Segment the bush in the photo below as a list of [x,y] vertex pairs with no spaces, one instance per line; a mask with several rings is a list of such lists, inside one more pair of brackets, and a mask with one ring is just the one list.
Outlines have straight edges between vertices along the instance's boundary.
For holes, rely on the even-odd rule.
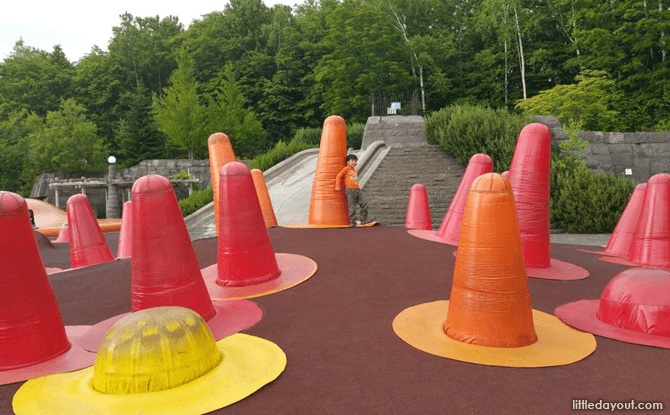
[[210,186],[203,190],[194,191],[188,198],[183,199],[179,201],[179,203],[183,216],[185,217],[203,207],[209,203],[213,201],[213,193],[212,186]]
[[322,132],[322,128],[302,128],[297,130],[294,137],[292,141],[295,141],[307,144],[311,144],[317,146],[319,145],[321,137]]
[[256,157],[250,162],[249,167],[251,169],[259,169],[264,171],[293,155],[299,152],[307,149],[316,147],[317,145],[306,143],[300,141],[292,140],[288,145],[282,141],[277,142],[273,149]]
[[364,133],[365,128],[365,124],[361,123],[353,123],[348,125],[346,129],[347,137],[347,148],[352,148],[356,150],[361,149]]
[[628,201],[635,186],[635,182],[622,175],[616,176],[612,174],[595,174],[587,167],[585,163],[581,162],[576,167],[557,173],[555,187],[555,195],[551,202],[551,222],[557,227],[569,233],[609,233],[613,231]]
[[470,158],[477,153],[483,153],[488,155],[493,159],[495,171],[500,173],[508,169],[511,163],[517,137],[522,128],[533,121],[530,117],[511,113],[504,108],[496,110],[479,106],[465,105],[455,105],[436,112],[427,117],[424,130],[425,136],[429,143],[440,145],[444,151],[451,155],[463,166],[467,166]]

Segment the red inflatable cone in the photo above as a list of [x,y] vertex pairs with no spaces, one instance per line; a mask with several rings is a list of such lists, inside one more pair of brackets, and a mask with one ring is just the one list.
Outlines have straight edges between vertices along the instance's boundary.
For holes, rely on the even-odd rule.
[[[216,340],[247,328],[259,321],[262,316],[262,311],[255,303],[245,300],[213,303],[206,288],[199,266],[175,193],[167,178],[157,175],[150,175],[137,179],[132,188],[132,312],[155,307],[175,306],[188,308],[200,314],[207,323]],[[85,349],[94,351],[98,348],[103,337],[108,328],[125,315],[120,315],[97,324],[79,341]]]
[[216,283],[221,286],[243,286],[257,284],[280,277],[280,272],[270,240],[258,199],[254,183],[249,169],[243,163],[234,162],[224,165],[221,170],[219,194],[222,200],[234,201],[221,207],[219,220],[221,232],[219,237],[218,254],[218,275]]
[[504,171],[501,175],[506,178],[510,177],[509,176],[509,171],[507,170],[508,171]]
[[445,216],[437,232],[438,237],[444,239],[446,243],[453,245],[458,245],[459,238],[463,214],[465,210],[467,196],[470,188],[475,179],[483,174],[492,172],[493,161],[490,156],[483,154],[476,154],[471,157],[456,194],[453,199]]
[[130,258],[132,255],[132,201],[124,202],[123,208],[121,229],[120,231],[117,249],[117,259]]
[[623,258],[628,258],[630,254],[633,239],[642,211],[642,207],[645,195],[647,184],[643,183],[636,185],[636,186],[624,210],[621,215],[604,251],[597,251],[583,250],[586,252],[601,254]]
[[58,243],[70,243],[69,230],[67,223],[65,223],[60,230],[57,239],[53,242]]
[[432,225],[428,197],[424,184],[416,184],[411,187],[406,215],[405,228],[409,229],[432,230]]
[[83,194],[77,194],[68,199],[66,207],[70,237],[70,252],[71,268],[75,268],[93,265],[106,262],[113,261],[114,257],[108,245],[101,229],[93,213],[87,196]]
[[642,211],[632,243],[629,255],[629,260],[634,263],[653,267],[670,268],[670,220],[667,220],[670,216],[670,174],[663,173],[652,176],[648,181],[643,204]]
[[530,277],[550,279],[567,280],[586,278],[589,274],[585,269],[560,261],[550,259],[550,227],[549,212],[551,168],[551,132],[545,124],[533,123],[524,127],[519,136],[509,171],[509,180],[513,189],[516,202],[521,237],[527,274]]
[[68,338],[72,333],[64,327],[56,299],[45,270],[33,232],[26,202],[21,196],[8,192],[0,191],[0,267],[2,275],[0,279],[0,292],[2,296],[0,303],[0,384],[5,384],[61,372],[78,369],[91,365],[94,360],[94,355],[89,355],[78,347],[73,347]]
[[229,162],[236,161],[236,157],[233,150],[232,145],[227,135],[223,133],[214,133],[208,139],[208,147],[210,163],[210,173],[213,191],[213,198],[215,213],[215,217],[216,235],[219,236],[219,212],[220,208],[219,203],[220,198],[218,194],[219,184],[219,173],[222,166]]

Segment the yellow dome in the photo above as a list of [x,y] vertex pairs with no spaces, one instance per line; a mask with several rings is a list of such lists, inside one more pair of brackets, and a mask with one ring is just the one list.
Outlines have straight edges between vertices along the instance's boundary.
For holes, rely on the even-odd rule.
[[185,384],[206,374],[219,365],[223,358],[207,325],[200,315],[190,309],[179,307],[157,307],[132,313],[116,322],[107,332],[101,344],[95,361],[92,386],[96,391],[107,394],[135,394],[160,391],[174,388]]

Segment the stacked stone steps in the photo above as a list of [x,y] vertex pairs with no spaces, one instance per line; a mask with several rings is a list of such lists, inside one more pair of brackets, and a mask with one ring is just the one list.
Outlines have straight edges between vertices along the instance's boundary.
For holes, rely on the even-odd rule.
[[411,188],[414,184],[423,184],[426,188],[428,196],[433,228],[437,229],[440,225],[457,190],[465,169],[459,165],[454,158],[445,153],[438,145],[424,145],[398,148],[391,148],[388,153],[368,181],[363,189],[369,204],[369,216],[386,225],[404,225],[408,201]]

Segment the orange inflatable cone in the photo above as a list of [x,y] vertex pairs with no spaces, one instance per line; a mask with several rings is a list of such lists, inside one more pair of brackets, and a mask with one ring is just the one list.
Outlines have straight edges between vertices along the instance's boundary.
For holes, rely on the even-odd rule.
[[258,169],[252,169],[251,173],[256,191],[258,197],[264,220],[266,228],[277,227],[278,225],[267,186],[262,171]]
[[67,223],[65,223],[60,230],[57,239],[53,242],[58,243],[69,243],[70,240],[69,235],[69,229],[67,225]]
[[83,368],[93,364],[95,356],[81,349],[75,342],[67,339],[76,335],[76,329],[64,327],[56,299],[45,270],[33,232],[26,202],[20,195],[9,192],[0,191],[0,267],[2,275],[0,279],[0,292],[2,296],[0,303],[0,385]]
[[418,349],[435,355],[478,364],[517,367],[539,367],[569,364],[582,359],[593,352],[596,344],[594,336],[574,330],[562,323],[555,317],[532,309],[513,192],[509,181],[500,174],[488,173],[476,179],[470,188],[463,217],[458,253],[454,269],[450,301],[439,301],[421,304],[404,310],[393,320],[393,329],[400,338]]
[[559,280],[572,280],[586,278],[589,274],[586,269],[550,258],[550,221],[549,217],[550,201],[551,155],[551,132],[545,124],[533,123],[524,127],[520,133],[509,171],[509,180],[513,188],[518,212],[519,226],[522,242],[527,275],[531,277]]
[[416,184],[411,187],[406,215],[405,228],[409,229],[432,230],[432,225],[428,197],[424,184]]
[[313,225],[342,227],[349,226],[349,216],[344,187],[339,191],[334,190],[336,176],[345,166],[345,160],[347,155],[346,134],[346,128],[345,121],[342,117],[334,115],[327,118],[324,122],[311,197],[308,224]]
[[238,162],[231,162],[222,167],[220,178],[220,196],[222,200],[228,200],[233,203],[221,204],[220,217],[221,234],[218,239],[218,248],[217,263],[204,269],[202,273],[211,297],[217,299],[248,298],[274,293],[294,286],[311,277],[316,271],[316,263],[307,257],[293,254],[275,254],[267,230],[257,195],[257,189],[247,166]]
[[667,220],[670,216],[670,174],[663,173],[652,176],[647,183],[642,211],[632,243],[628,259],[633,263],[653,267],[670,268],[670,220]]
[[[262,318],[262,310],[254,303],[247,300],[224,302],[213,302],[209,295],[175,194],[171,184],[165,177],[157,175],[148,175],[137,180],[132,187],[132,278],[131,295],[133,312],[155,307],[174,306],[189,308],[203,317],[217,340],[252,326]],[[97,324],[90,329],[79,342],[87,350],[96,351],[108,328],[125,315],[119,315]]]
[[208,139],[208,147],[210,163],[210,174],[212,183],[214,207],[215,211],[215,217],[216,235],[219,236],[219,216],[220,202],[218,193],[219,191],[219,174],[222,166],[229,162],[236,161],[236,157],[233,150],[232,145],[227,135],[223,133],[214,133]]
[[479,177],[472,184],[463,218],[459,248],[455,264],[448,316],[444,328],[446,335],[458,341],[489,347],[521,347],[536,343],[537,337],[534,328],[528,283],[526,276],[514,197],[508,180],[500,175],[490,173]]
[[120,231],[117,249],[117,259],[130,258],[132,255],[132,201],[124,202],[123,208],[121,229]]
[[77,194],[69,198],[66,205],[70,238],[70,252],[71,268],[78,268],[113,261],[114,257],[108,245],[101,229],[94,215],[89,202],[87,196],[83,194]]
[[458,189],[440,226],[437,232],[421,230],[410,230],[409,233],[420,238],[451,245],[458,245],[462,219],[468,193],[471,185],[476,178],[483,174],[492,172],[493,164],[491,157],[485,154],[478,153],[472,156],[469,162]]

